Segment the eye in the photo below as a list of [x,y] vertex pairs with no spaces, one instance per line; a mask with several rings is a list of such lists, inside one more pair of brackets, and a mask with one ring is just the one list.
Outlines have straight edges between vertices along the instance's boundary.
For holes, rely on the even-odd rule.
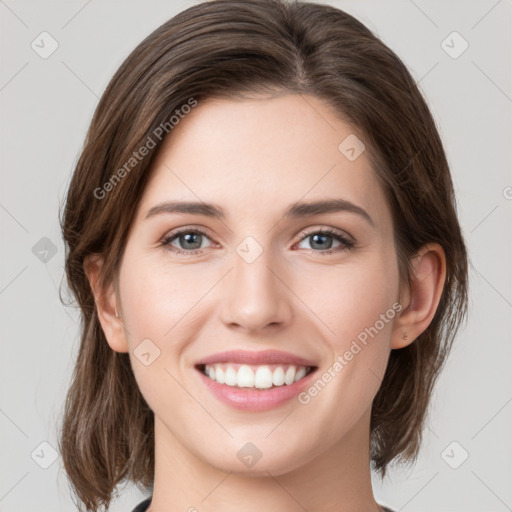
[[[205,239],[210,240],[206,232],[197,228],[183,228],[174,231],[164,237],[160,244],[177,255],[182,256],[194,255],[203,251],[203,243]],[[355,246],[355,242],[350,238],[332,229],[318,229],[307,232],[298,244],[308,240],[314,252],[323,255],[327,255],[351,249]],[[333,248],[333,244],[332,239],[334,239],[339,245]]]
[[[202,242],[206,239],[210,239],[205,232],[196,228],[193,229],[189,228],[177,230],[164,237],[165,238],[161,241],[161,245],[166,247],[170,250],[178,255],[192,255],[202,251]],[[176,242],[181,248],[172,244]]]
[[[355,246],[355,242],[346,236],[331,229],[317,230],[308,232],[303,238],[302,241],[308,241],[311,245],[314,251],[319,253],[322,255],[326,255],[351,249]],[[333,243],[332,239],[336,240],[340,244],[336,247],[332,248]]]

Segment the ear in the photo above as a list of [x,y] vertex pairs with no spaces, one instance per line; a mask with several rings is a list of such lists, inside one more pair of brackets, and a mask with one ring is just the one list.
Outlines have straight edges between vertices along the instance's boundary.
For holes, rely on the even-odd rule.
[[129,351],[121,313],[118,299],[114,284],[110,284],[106,290],[101,288],[99,278],[103,265],[103,260],[98,254],[87,256],[84,263],[84,269],[94,295],[95,302],[99,320],[108,343],[112,350],[123,353]]
[[412,343],[427,328],[435,314],[444,287],[446,276],[446,260],[444,251],[441,245],[437,243],[428,243],[420,249],[412,261],[413,270],[411,278],[411,289],[404,289],[403,309],[397,318],[393,328],[391,344],[391,349],[400,349]]

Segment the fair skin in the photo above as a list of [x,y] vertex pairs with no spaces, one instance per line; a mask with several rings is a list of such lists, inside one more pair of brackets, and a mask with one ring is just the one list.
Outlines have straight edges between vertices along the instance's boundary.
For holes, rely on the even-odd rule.
[[[349,349],[352,341],[399,301],[400,287],[391,213],[365,152],[352,162],[338,150],[339,143],[356,130],[341,120],[317,97],[288,94],[240,100],[204,100],[172,130],[153,165],[152,174],[136,211],[120,267],[118,285],[102,291],[96,286],[102,259],[90,258],[87,271],[95,296],[101,325],[112,350],[129,353],[139,389],[155,415],[155,483],[150,512],[185,511],[213,512],[256,511],[292,512],[379,511],[370,480],[369,437],[371,405],[382,381],[390,351],[410,344],[426,329],[434,315],[445,279],[445,259],[441,246],[429,243],[416,254],[412,290],[402,288],[401,309],[307,405],[293,399],[278,407],[260,412],[238,410],[218,400],[205,386],[194,364],[202,357],[230,349],[260,350],[277,349],[315,361],[318,377]],[[285,208],[298,201],[307,202],[342,198],[364,209],[372,219],[346,210],[297,218],[284,217]],[[149,208],[168,200],[206,202],[221,206],[227,214],[224,219],[192,214],[162,213],[145,218]],[[167,247],[159,244],[175,228],[195,228],[208,232],[191,248],[178,236]],[[148,367],[133,354],[143,339],[150,339],[161,353]],[[248,235],[263,249],[258,258],[248,263],[236,250]],[[249,441],[263,454],[251,468],[242,464],[236,453]],[[350,250],[330,234],[319,249],[311,235],[330,228],[356,242]],[[190,252],[179,257],[172,248]],[[190,254],[198,246],[201,252]]]

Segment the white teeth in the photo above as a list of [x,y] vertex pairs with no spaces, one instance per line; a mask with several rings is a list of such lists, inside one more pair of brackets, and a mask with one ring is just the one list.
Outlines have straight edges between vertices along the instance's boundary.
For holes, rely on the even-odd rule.
[[215,377],[211,377],[219,383],[224,384],[225,382],[225,374],[221,367],[220,369],[219,366],[216,370]]
[[225,384],[231,386],[235,386],[237,383],[237,373],[232,367],[228,367],[226,370],[225,375]]
[[237,373],[237,377],[236,381],[238,387],[254,387],[254,374],[250,367],[246,365],[242,365],[239,369]]
[[298,381],[306,375],[306,368],[304,367],[300,367],[297,371],[295,377],[294,382]]
[[260,366],[257,370],[255,375],[254,382],[254,387],[261,389],[267,389],[272,387],[273,383],[273,374],[268,366]]
[[209,378],[221,384],[243,388],[247,388],[268,389],[274,386],[290,385],[305,377],[309,373],[310,367],[290,365],[285,367],[273,365],[250,366],[245,364],[240,365],[220,364],[215,364],[211,365],[205,365],[204,372]]
[[285,373],[283,368],[281,367],[277,367],[279,368],[275,369],[272,377],[272,381],[275,386],[282,386],[285,382]]
[[287,385],[291,385],[294,381],[296,371],[294,366],[290,366],[287,370],[285,376],[285,384]]

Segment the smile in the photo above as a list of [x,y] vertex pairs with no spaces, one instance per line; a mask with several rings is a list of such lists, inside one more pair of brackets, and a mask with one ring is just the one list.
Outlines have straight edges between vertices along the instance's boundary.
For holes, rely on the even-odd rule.
[[289,386],[300,380],[309,374],[314,368],[310,366],[284,365],[271,364],[263,365],[253,365],[230,363],[216,363],[208,365],[201,365],[200,369],[208,378],[220,384],[225,384],[229,386],[241,388],[255,388],[261,390],[284,386]]

